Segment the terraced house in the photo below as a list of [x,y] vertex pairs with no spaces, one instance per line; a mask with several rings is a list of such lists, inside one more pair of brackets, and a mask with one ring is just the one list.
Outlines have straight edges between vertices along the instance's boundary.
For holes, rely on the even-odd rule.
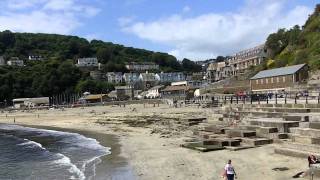
[[231,75],[233,76],[237,76],[242,74],[246,72],[250,67],[251,66],[256,66],[260,64],[266,59],[267,55],[267,51],[264,44],[262,45],[260,45],[253,48],[244,50],[237,53],[235,55],[230,57],[227,61],[231,68]]

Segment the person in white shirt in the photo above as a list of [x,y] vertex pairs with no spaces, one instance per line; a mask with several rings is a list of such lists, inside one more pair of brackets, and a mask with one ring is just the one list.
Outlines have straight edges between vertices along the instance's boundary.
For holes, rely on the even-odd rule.
[[225,169],[225,175],[227,178],[227,180],[234,180],[234,178],[237,178],[236,172],[235,172],[234,168],[231,163],[231,160],[228,160],[228,162],[225,166],[224,171]]

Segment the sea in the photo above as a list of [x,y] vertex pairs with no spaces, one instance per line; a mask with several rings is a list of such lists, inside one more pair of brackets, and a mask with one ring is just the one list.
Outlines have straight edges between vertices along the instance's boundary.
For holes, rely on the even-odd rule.
[[40,180],[44,179],[57,180],[91,180],[95,179],[97,165],[101,162],[101,158],[110,154],[112,150],[108,147],[104,147],[95,139],[86,137],[80,134],[60,131],[40,129],[8,124],[0,124],[0,180]]

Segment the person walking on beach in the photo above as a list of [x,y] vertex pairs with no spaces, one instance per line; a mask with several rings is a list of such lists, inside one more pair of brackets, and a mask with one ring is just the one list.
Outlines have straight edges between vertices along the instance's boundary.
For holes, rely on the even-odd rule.
[[231,163],[231,160],[228,160],[228,162],[225,166],[224,170],[225,172],[225,176],[227,179],[228,180],[235,180],[233,179],[238,177],[237,176],[234,168]]

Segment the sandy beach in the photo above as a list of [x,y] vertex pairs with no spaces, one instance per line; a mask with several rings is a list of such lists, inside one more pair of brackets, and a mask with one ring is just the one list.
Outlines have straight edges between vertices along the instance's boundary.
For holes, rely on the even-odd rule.
[[[223,150],[203,153],[180,147],[181,142],[192,135],[191,128],[187,128],[176,122],[178,118],[195,117],[201,117],[212,118],[212,110],[192,107],[173,108],[161,103],[160,106],[138,104],[136,105],[128,105],[124,107],[114,106],[101,106],[78,108],[46,110],[17,111],[9,113],[7,112],[0,113],[0,123],[13,123],[15,118],[16,124],[31,126],[44,126],[54,128],[71,129],[83,132],[93,132],[113,135],[121,145],[118,150],[119,157],[124,158],[123,162],[128,162],[136,179],[147,180],[162,180],[166,179],[179,180],[209,180],[222,179],[221,174],[225,164],[228,159],[232,159],[238,175],[238,179],[249,180],[259,179],[268,180],[282,180],[291,179],[292,176],[301,171],[307,169],[307,160],[279,155],[274,153],[274,144],[261,147],[237,151]],[[118,176],[116,177],[106,177],[106,179],[128,179],[125,177]],[[275,171],[274,168],[286,168],[289,170],[281,171]],[[112,153],[116,153],[117,149],[111,149]],[[102,141],[98,137],[98,141]]]

